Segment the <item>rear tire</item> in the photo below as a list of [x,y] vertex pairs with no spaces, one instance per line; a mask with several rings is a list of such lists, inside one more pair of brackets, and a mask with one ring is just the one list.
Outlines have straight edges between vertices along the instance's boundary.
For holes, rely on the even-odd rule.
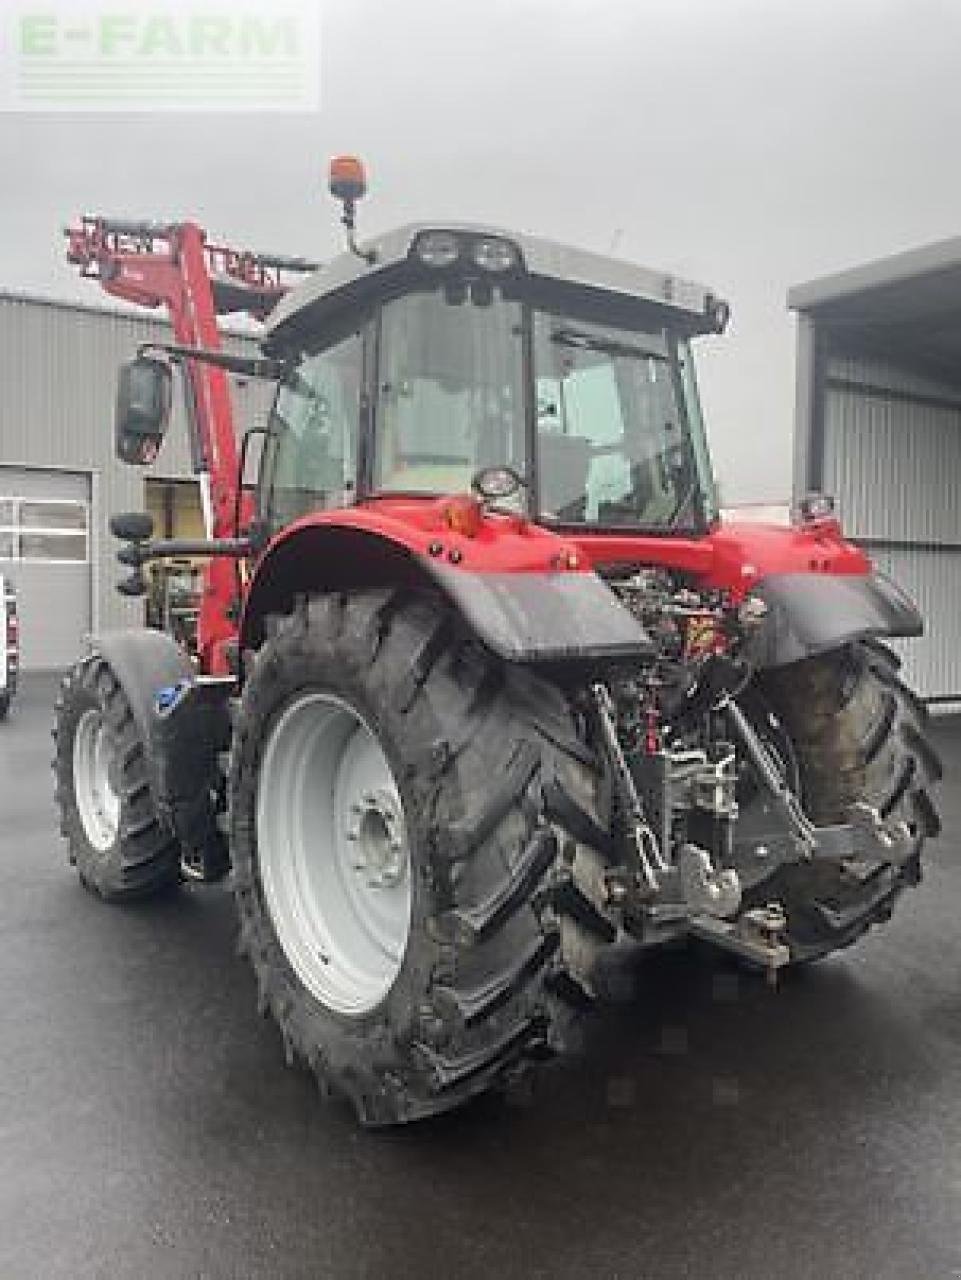
[[143,898],[167,889],[180,880],[180,843],[160,825],[150,789],[143,741],[128,700],[109,663],[97,653],[76,665],[62,683],[55,709],[54,754],[55,796],[60,812],[60,829],[68,844],[69,858],[84,885],[111,903]]
[[926,838],[938,835],[941,825],[929,792],[941,776],[941,763],[927,735],[928,713],[916,695],[900,681],[898,656],[882,644],[864,642],[767,672],[762,687],[790,737],[800,773],[802,799],[807,814],[818,826],[845,821],[851,804],[861,800],[876,808],[884,819],[905,822],[913,835],[909,850],[899,862],[840,866],[819,862],[786,866],[751,893],[752,905],[777,898],[783,905],[788,919],[786,940],[795,961],[815,960],[852,943],[874,924],[887,920],[903,889],[920,881],[922,847]]
[[8,715],[11,703],[11,697],[9,691],[6,690],[0,694],[0,722],[4,721]]
[[[482,648],[443,601],[399,592],[314,597],[279,625],[258,656],[238,710],[230,779],[231,841],[242,950],[249,956],[257,978],[261,1008],[278,1022],[289,1062],[298,1055],[314,1070],[322,1088],[347,1096],[366,1125],[392,1124],[451,1109],[569,1043],[572,1022],[592,991],[591,975],[597,953],[615,934],[601,894],[606,821],[602,779],[560,689],[524,669],[510,668]],[[353,892],[351,874],[371,872],[363,857],[354,869],[341,860],[341,809],[317,798],[320,777],[352,808],[350,758],[383,753],[373,792],[396,789],[405,834],[406,922],[387,939],[396,952],[375,981],[352,987],[351,968],[371,974],[364,946],[345,958],[353,936],[324,906]],[[339,717],[344,746],[333,772],[324,762],[330,717]],[[327,891],[318,898],[308,882],[326,877]],[[278,874],[295,886],[277,895]],[[397,859],[389,892],[399,892]],[[366,732],[375,745],[358,746]]]

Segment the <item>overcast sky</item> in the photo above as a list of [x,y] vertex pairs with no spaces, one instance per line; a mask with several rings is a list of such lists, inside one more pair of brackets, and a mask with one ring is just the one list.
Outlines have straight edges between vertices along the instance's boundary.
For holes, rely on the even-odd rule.
[[193,218],[236,244],[323,257],[339,247],[335,212],[322,191],[326,157],[337,151],[359,151],[370,165],[372,195],[361,208],[361,230],[383,229],[406,219],[451,216],[518,227],[675,271],[711,285],[732,301],[734,319],[726,336],[701,343],[701,383],[717,467],[727,499],[777,499],[789,493],[794,327],[783,301],[788,285],[961,231],[961,2],[940,0],[323,0],[321,111],[313,115],[1,116],[0,286],[98,301],[96,286],[77,280],[63,261],[59,227],[80,212]]

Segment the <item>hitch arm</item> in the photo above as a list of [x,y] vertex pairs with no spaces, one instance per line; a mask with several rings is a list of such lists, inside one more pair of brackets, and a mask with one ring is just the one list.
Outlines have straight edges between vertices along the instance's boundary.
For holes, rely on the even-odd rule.
[[660,888],[659,877],[668,871],[655,835],[647,821],[642,802],[621,747],[616,728],[614,704],[610,692],[604,684],[598,682],[591,685],[590,691],[597,713],[600,730],[608,758],[615,776],[615,782],[624,802],[627,813],[630,840],[646,890],[652,895],[657,894]]
[[868,857],[882,862],[892,860],[901,848],[911,849],[911,834],[903,822],[885,823],[880,813],[865,802],[852,803],[847,814],[847,822],[817,827],[806,815],[797,796],[771,758],[767,749],[734,699],[726,694],[718,706],[726,715],[733,730],[772,798],[775,808],[786,825],[797,856],[806,861],[820,859],[837,862]]
[[817,830],[805,814],[796,795],[771,758],[764,744],[755,732],[748,719],[730,694],[725,694],[718,706],[725,714],[731,726],[763,783],[770,792],[781,815],[809,854],[817,846]]
[[703,913],[725,916],[733,913],[739,905],[741,892],[736,873],[728,868],[716,869],[707,851],[690,842],[684,843],[670,863],[647,819],[645,809],[618,737],[614,701],[607,686],[597,681],[590,688],[608,761],[627,816],[627,833],[640,881],[639,889],[644,909],[651,920]]

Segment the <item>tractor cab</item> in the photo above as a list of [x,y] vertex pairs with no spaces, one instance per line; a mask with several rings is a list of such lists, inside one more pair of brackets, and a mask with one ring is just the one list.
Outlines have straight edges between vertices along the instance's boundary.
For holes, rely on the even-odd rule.
[[690,347],[693,336],[724,329],[728,307],[708,291],[665,275],[539,239],[480,227],[410,225],[351,249],[282,301],[268,324],[265,348],[288,365],[274,406],[261,481],[261,511],[274,531],[309,512],[399,497],[438,497],[492,487],[498,503],[548,527],[688,534],[706,531],[717,520],[717,505]]

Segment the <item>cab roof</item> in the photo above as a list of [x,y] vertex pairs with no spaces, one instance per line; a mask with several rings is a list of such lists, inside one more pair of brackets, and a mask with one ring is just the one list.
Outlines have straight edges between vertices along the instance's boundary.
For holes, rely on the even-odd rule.
[[538,237],[491,226],[450,222],[421,222],[407,224],[367,240],[360,248],[374,259],[371,263],[349,251],[337,256],[284,297],[270,315],[263,340],[268,348],[281,346],[303,328],[321,323],[326,317],[390,290],[396,280],[414,265],[422,277],[430,278],[432,270],[411,258],[414,243],[423,233],[440,231],[507,239],[519,250],[523,266],[521,274],[535,283],[589,291],[596,296],[605,295],[622,310],[633,302],[655,306],[671,314],[690,333],[722,331],[727,317],[727,306],[713,291],[702,285],[626,261]]

